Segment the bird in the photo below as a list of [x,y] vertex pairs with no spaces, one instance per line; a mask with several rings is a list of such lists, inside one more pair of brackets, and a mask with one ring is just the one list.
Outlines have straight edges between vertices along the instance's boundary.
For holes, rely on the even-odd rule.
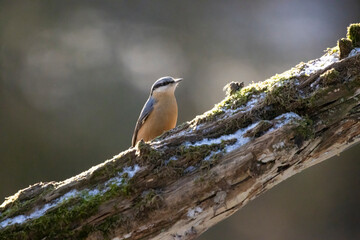
[[182,78],[175,78],[168,76],[159,79],[155,81],[151,88],[150,95],[148,99],[143,107],[139,117],[136,124],[132,139],[132,148],[141,140],[147,142],[155,138],[165,132],[175,127],[176,125],[178,114],[178,108],[177,103],[174,92],[179,83],[182,81]]

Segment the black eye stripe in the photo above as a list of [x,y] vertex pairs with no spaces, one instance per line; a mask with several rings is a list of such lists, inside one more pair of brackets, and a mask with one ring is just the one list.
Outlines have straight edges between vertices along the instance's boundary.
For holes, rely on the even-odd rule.
[[158,88],[164,86],[171,84],[175,82],[172,78],[162,78],[164,79],[160,79],[152,86],[151,91],[151,95],[153,91]]
[[154,89],[160,87],[167,85],[173,82],[163,82],[161,83],[160,83],[154,86]]

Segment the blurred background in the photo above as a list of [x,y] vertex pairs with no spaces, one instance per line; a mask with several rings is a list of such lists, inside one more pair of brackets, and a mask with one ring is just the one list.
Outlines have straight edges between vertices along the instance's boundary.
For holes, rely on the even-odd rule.
[[[185,79],[176,91],[179,107],[179,124],[189,120],[209,109],[224,97],[222,86],[231,81],[257,82],[284,71],[300,62],[320,57],[326,48],[335,46],[337,40],[346,35],[346,27],[351,23],[360,21],[360,1],[356,0],[309,0],[287,1],[283,0],[221,1],[88,1],[4,1],[0,0],[0,200],[22,188],[40,181],[63,180],[106,160],[129,147],[135,123],[153,82],[160,77],[168,75]],[[356,146],[336,157],[311,168],[291,178],[252,202],[231,217],[206,232],[200,240],[228,239],[267,239],[271,240],[304,239],[360,239],[360,147]]]

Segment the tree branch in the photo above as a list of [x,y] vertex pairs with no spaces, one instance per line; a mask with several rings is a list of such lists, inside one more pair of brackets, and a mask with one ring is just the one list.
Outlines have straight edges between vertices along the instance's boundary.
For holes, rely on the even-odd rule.
[[22,190],[7,199],[0,207],[0,239],[186,239],[193,239],[215,224],[231,215],[257,196],[293,175],[311,166],[329,158],[360,142],[360,104],[360,50],[355,43],[349,56],[339,61],[338,55],[345,55],[334,48],[319,59],[300,64],[288,71],[265,81],[245,87],[235,83],[229,85],[229,95],[210,111],[166,133],[150,143],[139,142],[137,146],[121,153],[113,158],[63,182],[39,183]]

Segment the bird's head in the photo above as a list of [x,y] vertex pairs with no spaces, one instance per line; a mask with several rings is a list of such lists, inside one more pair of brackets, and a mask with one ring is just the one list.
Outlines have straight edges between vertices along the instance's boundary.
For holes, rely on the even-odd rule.
[[151,91],[151,95],[159,93],[159,94],[164,93],[174,93],[175,90],[180,81],[182,81],[182,78],[175,78],[168,76],[158,79],[152,86]]

